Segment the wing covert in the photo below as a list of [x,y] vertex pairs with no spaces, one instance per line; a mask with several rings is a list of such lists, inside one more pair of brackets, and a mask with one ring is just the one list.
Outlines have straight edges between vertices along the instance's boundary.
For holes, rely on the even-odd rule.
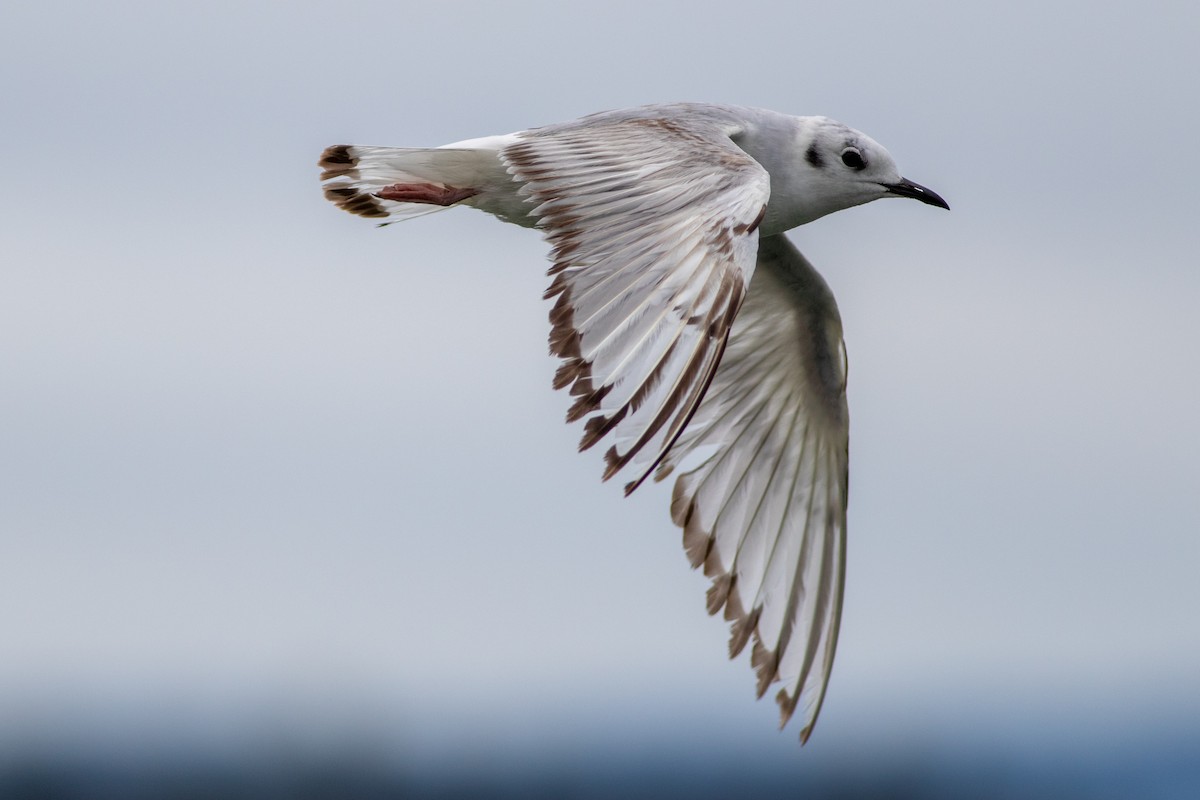
[[683,124],[668,119],[627,117],[527,131],[501,153],[503,160],[530,200],[552,250],[551,284],[544,296],[557,299],[551,313],[550,351],[563,360],[554,380],[555,388],[568,387],[575,398],[566,419],[584,421],[581,451],[610,436],[604,475],[606,480],[639,455],[649,465],[625,489],[631,492],[659,462],[687,425],[715,372],[756,263],[758,230],[769,196],[769,174],[730,140],[732,132],[712,123]]

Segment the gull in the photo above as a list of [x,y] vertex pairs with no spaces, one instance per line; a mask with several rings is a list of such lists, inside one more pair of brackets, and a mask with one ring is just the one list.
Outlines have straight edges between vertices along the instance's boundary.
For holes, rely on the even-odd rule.
[[848,480],[847,363],[840,316],[830,287],[783,233],[827,214],[882,198],[902,197],[949,209],[940,195],[901,176],[889,152],[865,134],[822,116],[793,116],[747,107],[682,102],[597,113],[573,121],[425,149],[342,145],[326,148],[319,160],[325,197],[348,212],[387,224],[454,206],[476,207],[505,221],[540,229],[551,248],[550,352],[561,360],[552,384],[573,396],[566,420],[583,423],[580,451],[605,442],[603,480],[626,469],[626,495],[651,476],[658,482],[676,473],[670,509],[690,563],[711,579],[706,610],[731,622],[730,658],[750,644],[758,698],[777,682],[781,729],[801,709],[800,741],[807,742],[823,703],[836,649],[843,600]]

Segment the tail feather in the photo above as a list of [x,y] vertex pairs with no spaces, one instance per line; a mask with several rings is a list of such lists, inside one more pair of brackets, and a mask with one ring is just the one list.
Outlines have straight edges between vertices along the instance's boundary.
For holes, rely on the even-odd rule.
[[470,149],[437,148],[431,149],[336,145],[326,148],[318,161],[325,197],[339,207],[350,213],[377,220],[383,225],[439,211],[456,204],[442,205],[429,202],[403,202],[379,197],[379,191],[399,185],[418,184],[451,190],[471,186],[479,180],[480,153]]

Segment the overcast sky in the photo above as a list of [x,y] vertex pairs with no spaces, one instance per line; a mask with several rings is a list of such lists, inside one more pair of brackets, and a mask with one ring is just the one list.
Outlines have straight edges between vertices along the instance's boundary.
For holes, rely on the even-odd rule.
[[970,3],[606,3],[477,3],[79,3],[6,3],[0,14],[3,171],[0,200],[0,719],[41,720],[180,707],[194,717],[338,710],[388,727],[435,724],[455,734],[522,728],[538,747],[567,731],[645,726],[734,731],[745,748],[794,749],[794,734],[776,735],[774,704],[754,702],[749,664],[725,662],[726,625],[704,615],[705,578],[688,570],[661,485],[624,500],[562,420],[570,399],[549,389],[555,365],[546,354],[545,249],[537,234],[461,209],[379,230],[322,200],[314,161],[326,144],[430,146],[647,102],[709,100],[835,117],[886,145],[906,176],[943,194],[953,211],[894,201],[846,211],[791,232],[839,297],[850,359],[851,497],[846,612],[830,693],[811,748],[849,743],[874,730],[906,731],[917,714],[949,738],[1037,712],[1123,722],[1200,696],[1200,431],[1197,106],[1197,5]]

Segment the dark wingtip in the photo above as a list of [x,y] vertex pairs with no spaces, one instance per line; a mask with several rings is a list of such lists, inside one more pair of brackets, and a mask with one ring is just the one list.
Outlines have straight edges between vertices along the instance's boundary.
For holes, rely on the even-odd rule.
[[350,145],[335,145],[326,148],[323,152],[318,162],[318,166],[327,168],[332,167],[337,167],[354,166],[358,160],[349,154]]
[[345,186],[329,186],[324,189],[324,196],[340,208],[352,214],[370,218],[386,218],[388,213],[377,200],[353,187]]

